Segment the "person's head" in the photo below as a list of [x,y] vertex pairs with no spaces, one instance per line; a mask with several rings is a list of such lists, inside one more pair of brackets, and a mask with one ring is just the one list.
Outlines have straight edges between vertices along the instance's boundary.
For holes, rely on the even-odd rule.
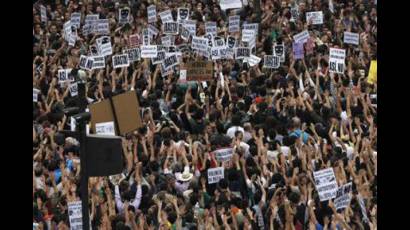
[[239,114],[236,114],[232,116],[232,118],[231,122],[232,126],[240,126],[241,120],[241,118]]

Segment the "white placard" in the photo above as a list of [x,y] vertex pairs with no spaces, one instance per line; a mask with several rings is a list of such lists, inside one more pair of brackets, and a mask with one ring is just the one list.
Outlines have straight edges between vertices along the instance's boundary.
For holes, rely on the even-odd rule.
[[242,8],[242,1],[240,0],[219,0],[221,9],[223,10],[232,9]]
[[181,27],[181,36],[180,34],[181,38],[185,41],[188,41],[191,33],[190,32],[189,30],[184,27]]
[[92,70],[93,66],[94,58],[92,57],[87,57],[86,62],[85,69],[88,70]]
[[88,57],[84,55],[82,55],[80,56],[79,67],[82,69],[86,69],[86,66]]
[[172,22],[174,21],[172,15],[171,10],[166,10],[164,11],[159,13],[159,15],[161,19],[162,23],[168,22]]
[[258,33],[258,29],[259,25],[258,23],[244,23],[242,27],[243,30],[254,30],[256,34]]
[[218,36],[216,37],[214,37],[213,40],[213,47],[220,47],[225,46],[225,42],[223,38]]
[[334,173],[333,168],[329,168],[325,169],[313,172],[314,176],[315,183],[316,189],[318,192],[320,201],[324,201],[329,200],[336,197],[337,188],[338,188],[336,180]]
[[123,7],[125,8],[119,9],[119,24],[122,25],[130,22],[130,18],[131,12],[129,8],[127,7]]
[[46,7],[42,5],[40,5],[40,12],[41,18],[41,22],[47,22],[47,16]]
[[209,39],[200,37],[194,36],[192,38],[192,43],[191,45],[192,49],[200,50],[202,51],[206,51],[208,46],[208,40]]
[[295,20],[299,18],[299,12],[298,5],[294,5],[296,6],[291,7],[290,11],[291,15],[291,17],[290,21],[294,22]]
[[93,21],[97,21],[99,18],[99,14],[88,14],[90,15],[86,15],[85,22],[85,24],[92,24]]
[[78,95],[78,83],[76,82],[72,83],[71,83],[69,87],[69,89],[71,97],[74,97]]
[[156,27],[151,24],[149,24],[148,27],[148,33],[150,37],[156,36],[159,32],[159,31]]
[[76,120],[72,117],[70,117],[70,130],[74,132],[76,129]]
[[273,48],[273,54],[274,56],[278,56],[280,58],[280,62],[283,63],[285,60],[285,47],[283,43],[279,44],[276,44],[276,42]]
[[362,196],[359,194],[357,197],[358,199],[362,214],[363,218],[363,221],[366,223],[368,223],[369,220],[367,214],[365,204]]
[[280,58],[276,56],[270,55],[265,55],[264,58],[264,62],[263,67],[266,68],[275,68],[275,69],[279,68],[280,64]]
[[109,24],[109,20],[107,19],[99,19],[97,22],[97,28],[96,33],[97,33],[101,35],[109,35],[110,33]]
[[[73,80],[75,79],[70,79],[69,74],[70,74],[72,69],[71,68],[69,69],[62,69],[58,70],[58,82],[60,83],[69,81],[68,82],[74,81]],[[83,55],[80,57],[85,57],[85,61],[87,58],[87,57]],[[85,63],[84,66],[85,68]]]
[[235,47],[236,43],[236,38],[232,36],[228,36],[226,40],[227,40],[226,43],[227,48],[232,49]]
[[70,230],[79,230],[83,229],[82,216],[82,206],[81,201],[76,201],[72,202],[69,202],[67,203],[68,207],[68,211],[70,226]]
[[229,33],[238,32],[240,31],[240,17],[239,15],[235,15],[233,16],[229,16],[229,30],[228,28]]
[[217,27],[216,22],[212,21],[208,21],[210,22],[206,22],[205,25],[205,33],[207,34],[211,34],[215,36],[217,35]]
[[185,20],[183,23],[183,27],[184,27],[189,31],[192,36],[196,36],[196,20]]
[[153,23],[157,21],[157,16],[156,7],[155,5],[151,5],[147,7],[148,23]]
[[189,9],[187,8],[178,8],[177,21],[180,22],[181,22],[188,19],[189,17]]
[[329,56],[329,72],[335,73],[339,73],[343,74],[345,69],[345,61],[346,53],[345,49],[331,48],[330,47]]
[[128,58],[129,62],[139,61],[140,59],[140,49],[138,48],[129,48],[131,49],[127,49],[123,51],[123,53],[128,55]]
[[212,184],[217,183],[222,179],[224,179],[224,168],[222,167],[218,167],[216,168],[210,168],[207,170],[208,180],[208,184]]
[[251,48],[245,47],[237,47],[239,48],[235,48],[235,58],[237,59],[241,59],[250,57],[251,50],[249,49]]
[[171,56],[167,57],[162,61],[162,65],[165,70],[167,70],[173,67],[174,66],[178,65],[179,61],[178,63],[178,58],[176,54],[172,54]]
[[213,152],[215,156],[215,159],[220,162],[226,162],[231,160],[233,153],[233,148],[223,148],[216,150]]
[[116,55],[112,56],[112,58],[113,68],[117,68],[128,67],[129,65],[129,63],[128,54],[123,54],[119,55]]
[[108,56],[113,54],[112,46],[111,44],[111,40],[109,36],[104,36],[97,39],[96,38],[97,47],[99,51],[99,54],[103,56]]
[[105,57],[103,56],[95,56],[91,57],[93,58],[93,65],[92,69],[100,69],[105,68]]
[[144,28],[142,31],[142,44],[145,45],[150,45],[150,38],[148,29]]
[[153,65],[154,64],[161,64],[165,58],[165,51],[158,51],[157,53],[157,57],[151,59]]
[[163,33],[166,34],[173,35],[177,35],[178,33],[179,28],[179,24],[176,22],[167,22],[163,23]]
[[33,88],[33,102],[38,102],[38,95],[40,91],[40,90]]
[[76,26],[76,28],[80,28],[81,22],[81,13],[77,12],[73,13],[72,12],[70,20],[72,25]]
[[321,11],[314,11],[312,12],[306,12],[306,20],[308,23],[311,19],[311,24],[314,25],[324,24],[323,23],[323,12]]
[[337,210],[345,208],[349,205],[351,197],[351,195],[350,193],[352,189],[352,184],[350,181],[349,183],[342,185],[344,186],[339,187],[336,193],[336,197],[334,201],[334,202],[336,209]]
[[187,74],[187,70],[186,69],[182,69],[178,72],[180,72],[180,75],[178,80],[178,84],[183,84],[187,82],[186,78]]
[[168,35],[161,37],[161,44],[164,46],[171,46],[172,44],[173,36],[171,35]]
[[218,47],[212,47],[211,50],[211,59],[213,60],[217,60],[223,58],[225,58],[226,54],[226,47],[224,46],[220,46]]
[[247,60],[247,61],[251,67],[255,66],[255,65],[259,64],[259,63],[261,60],[262,59],[254,55],[250,55],[249,59],[248,57]]
[[255,34],[256,34],[254,30],[251,30],[245,29],[243,30],[242,31],[242,41],[248,42],[255,38]]
[[161,76],[167,76],[173,73],[172,68],[166,69],[164,69],[163,65],[159,65],[161,66]]
[[100,135],[115,136],[115,131],[114,122],[112,121],[108,122],[97,123],[95,124],[96,132],[96,134]]
[[344,43],[348,44],[359,45],[359,34],[357,33],[353,33],[345,31],[344,34]]
[[303,43],[307,42],[307,41],[309,37],[309,32],[306,30],[303,31],[293,36],[293,38],[296,44],[297,43]]
[[157,46],[155,45],[147,45],[145,46],[141,46],[141,58],[155,58],[157,55]]

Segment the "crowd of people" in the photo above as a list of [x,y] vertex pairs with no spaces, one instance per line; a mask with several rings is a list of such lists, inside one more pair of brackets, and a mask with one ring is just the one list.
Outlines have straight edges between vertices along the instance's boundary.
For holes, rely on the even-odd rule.
[[[61,142],[61,130],[70,130],[70,117],[62,112],[64,108],[72,106],[77,97],[70,94],[70,82],[59,82],[58,69],[75,69],[86,78],[86,93],[89,105],[131,90],[138,96],[143,126],[123,137],[124,169],[122,175],[89,178],[90,217],[92,229],[286,229],[377,229],[377,82],[368,80],[370,64],[377,57],[377,2],[369,0],[242,0],[242,8],[222,10],[218,0],[130,1],[96,0],[44,0],[33,3],[33,91],[37,94],[33,98],[33,229],[70,229],[68,203],[80,200],[80,173],[79,140],[65,136]],[[258,23],[255,48],[252,53],[263,60],[253,67],[241,59],[213,59],[213,81],[179,82],[180,70],[189,60],[207,60],[193,50],[183,52],[178,65],[172,67],[169,74],[164,75],[160,64],[153,64],[151,59],[145,58],[130,63],[128,67],[113,68],[111,57],[107,55],[105,68],[94,70],[80,68],[80,55],[91,56],[90,48],[101,35],[90,33],[85,36],[81,28],[77,28],[75,45],[66,40],[64,26],[74,12],[81,13],[81,27],[87,15],[98,14],[100,19],[108,19],[113,55],[120,54],[129,47],[129,35],[140,34],[148,27],[147,7],[156,5],[157,20],[151,24],[160,30],[157,35],[151,36],[150,44],[160,44],[162,35],[160,12],[171,9],[173,20],[177,22],[177,8],[189,8],[189,20],[196,20],[196,36],[205,36],[205,21],[216,21],[218,37],[226,38],[230,35],[240,38],[240,32],[228,33],[228,16],[239,15],[241,23]],[[337,210],[334,199],[320,200],[314,173],[327,168],[333,169],[338,188],[351,182],[352,186],[347,207]],[[345,68],[342,74],[329,71],[329,49],[335,47],[346,50]],[[284,43],[285,59],[277,69],[264,68],[263,55],[272,55],[273,45]],[[293,36],[304,30],[309,31],[309,38],[305,44],[303,59],[296,58],[292,52]],[[306,20],[306,12],[323,11],[323,24],[316,25]],[[342,35],[346,31],[359,33],[359,45],[345,44]],[[223,177],[213,184],[209,179],[208,169],[223,167]],[[130,7],[129,23],[119,23],[119,8]],[[190,40],[183,40],[180,35],[174,35],[175,45],[190,44]],[[227,157],[221,159],[216,152],[228,149]],[[296,7],[299,15],[295,16],[290,11]]]

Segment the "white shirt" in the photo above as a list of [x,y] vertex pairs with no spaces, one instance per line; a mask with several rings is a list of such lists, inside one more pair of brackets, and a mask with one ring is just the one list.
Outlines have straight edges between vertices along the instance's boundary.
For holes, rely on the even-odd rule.
[[231,137],[229,138],[233,138],[235,137],[235,133],[236,131],[240,131],[244,134],[245,132],[243,128],[239,126],[234,126],[230,127],[227,131],[227,136]]

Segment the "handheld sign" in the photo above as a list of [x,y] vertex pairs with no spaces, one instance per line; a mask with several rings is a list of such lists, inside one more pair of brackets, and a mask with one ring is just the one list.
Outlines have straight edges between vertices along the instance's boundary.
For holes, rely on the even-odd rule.
[[95,31],[99,34],[104,35],[109,35],[110,31],[109,26],[109,20],[107,19],[99,19],[97,23],[97,31]]
[[149,37],[151,37],[156,36],[159,32],[159,30],[154,26],[150,24],[148,26],[148,33]]
[[350,193],[352,188],[352,182],[350,182],[338,188],[334,202],[336,209],[337,210],[345,208],[349,205],[351,197]]
[[183,27],[185,27],[190,33],[190,35],[195,36],[196,36],[196,21],[194,20],[187,20],[183,21]]
[[256,34],[255,31],[256,30],[251,30],[245,29],[243,30],[242,31],[242,41],[249,41],[254,38]]
[[151,5],[147,7],[148,23],[153,23],[157,21],[156,5],[155,7],[155,5]]
[[47,21],[47,16],[46,7],[42,5],[40,5],[41,23],[42,22],[46,23]]
[[122,25],[130,22],[130,8],[126,7],[125,7],[121,9],[119,9],[119,24]]
[[219,0],[220,6],[222,10],[233,9],[242,8],[242,1],[240,0]]
[[171,68],[176,65],[178,65],[178,59],[176,55],[177,54],[174,54],[170,56],[165,58],[162,63],[163,68],[166,70],[170,69]]
[[37,102],[38,100],[38,95],[40,91],[41,90],[39,90],[35,88],[33,88],[33,102]]
[[105,57],[103,56],[92,56],[93,60],[93,64],[92,69],[100,69],[105,68]]
[[251,54],[250,48],[246,47],[237,47],[239,48],[235,48],[235,58],[237,59],[241,59],[245,58],[250,57],[250,52]]
[[208,184],[212,184],[217,183],[222,179],[224,179],[224,168],[222,167],[218,167],[216,168],[211,168],[207,170],[208,180]]
[[109,36],[104,36],[97,39],[96,40],[98,50],[100,55],[105,56],[112,55],[113,51],[112,49],[111,40]]
[[262,59],[254,55],[250,55],[250,56],[247,60],[250,66],[252,67],[258,64],[259,64],[259,63],[261,60]]
[[179,24],[176,22],[165,22],[163,25],[163,30],[164,34],[177,35],[179,30]]
[[99,135],[115,136],[115,129],[114,122],[112,121],[108,122],[97,123],[95,124],[96,130],[96,134]]
[[308,38],[309,38],[309,34],[307,30],[305,30],[293,36],[294,42],[299,43],[303,43],[307,42]]
[[346,53],[345,49],[331,48],[330,47],[329,56],[329,72],[343,74],[345,70],[345,59]]
[[162,23],[169,22],[173,22],[173,18],[172,15],[171,10],[166,10],[164,11],[159,13]]
[[207,34],[211,34],[215,36],[217,35],[217,27],[216,22],[212,21],[208,22],[206,22],[205,25],[205,33]]
[[344,34],[344,43],[348,44],[359,45],[359,34],[357,33],[353,33],[345,31]]
[[140,49],[138,48],[130,48],[132,49],[127,49],[122,52],[125,53],[129,56],[128,57],[129,62],[139,61],[140,59]]
[[173,41],[173,36],[171,35],[168,35],[161,37],[161,44],[164,46],[171,46],[173,42],[172,39]]
[[152,64],[161,64],[165,58],[165,51],[158,51],[157,53],[157,57],[153,58],[152,59]]
[[228,28],[229,33],[238,32],[240,31],[240,16],[238,15],[234,15],[236,16],[229,16],[229,30]]
[[76,82],[71,84],[70,83],[69,89],[71,97],[74,97],[78,95],[78,83]]
[[325,201],[336,197],[337,188],[337,184],[333,169],[334,168],[328,168],[326,169],[325,169],[313,172],[314,175],[315,185],[318,192],[320,201]]
[[276,56],[280,57],[280,62],[284,62],[285,60],[285,47],[283,43],[279,44],[275,44],[273,50],[273,55]]
[[80,28],[81,17],[81,13],[77,12],[73,13],[72,12],[70,20],[72,25],[76,26],[76,28]]
[[155,45],[149,45],[147,46],[141,46],[141,58],[155,58],[157,55],[157,46]]
[[178,10],[177,21],[180,22],[187,20],[189,16],[189,9],[187,8],[178,8]]
[[312,12],[306,12],[306,20],[307,22],[311,21],[312,25],[316,25],[323,24],[323,12],[321,11],[316,11]]
[[87,56],[83,55],[80,56],[79,67],[82,69],[86,69],[87,60]]
[[279,68],[280,64],[280,62],[279,57],[271,55],[265,55],[264,58],[264,63],[263,67],[266,68],[273,68],[275,69]]
[[68,212],[70,225],[70,229],[83,229],[82,214],[82,205],[81,201],[73,201],[75,202],[71,202],[67,203],[68,207]]
[[222,162],[226,162],[231,160],[233,153],[233,148],[222,148],[214,151],[213,154],[214,154],[217,161]]
[[208,46],[208,40],[209,39],[200,37],[194,36],[192,37],[192,41],[191,45],[192,49],[200,50],[205,51],[206,51]]
[[129,63],[128,54],[122,54],[120,55],[116,55],[112,57],[113,68],[117,68],[128,67],[129,65]]

